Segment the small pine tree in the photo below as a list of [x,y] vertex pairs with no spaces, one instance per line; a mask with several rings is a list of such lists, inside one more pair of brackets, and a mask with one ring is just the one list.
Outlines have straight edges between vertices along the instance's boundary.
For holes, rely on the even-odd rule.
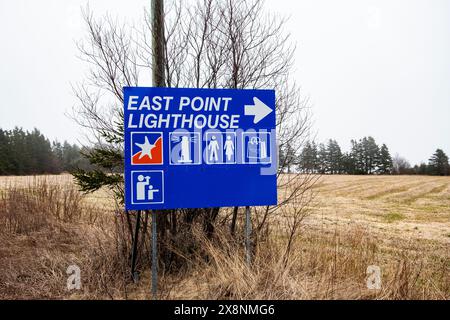
[[331,174],[336,174],[341,172],[342,160],[342,152],[340,147],[336,140],[334,140],[330,139],[327,146],[327,165],[328,169]]
[[448,175],[450,174],[450,170],[449,159],[448,157],[442,149],[437,149],[436,151],[429,160],[429,168],[430,174],[435,175],[442,175],[440,176]]
[[351,174],[355,174],[355,162],[352,156],[352,154],[351,152],[347,152],[343,154],[341,163],[342,169],[342,173]]
[[424,175],[428,175],[429,173],[429,168],[427,164],[422,162],[418,167],[418,171],[417,174]]
[[279,163],[282,168],[288,173],[291,173],[292,167],[296,167],[298,163],[295,161],[298,160],[294,147],[288,142],[283,145],[283,146],[279,148]]
[[365,172],[365,166],[364,151],[362,143],[362,140],[358,141],[352,139],[351,142],[352,147],[351,148],[349,160],[349,164],[351,164],[352,168],[351,167],[352,171],[351,174],[364,174]]
[[329,171],[328,160],[328,154],[327,149],[323,143],[320,143],[318,146],[318,151],[317,155],[318,163],[318,172],[322,174],[324,174],[328,172]]
[[4,130],[0,129],[0,175],[5,175],[9,174],[12,170],[11,165],[11,158],[10,137],[9,132]]
[[307,141],[300,155],[299,164],[299,169],[300,171],[310,173],[315,172],[317,164],[317,149],[314,142],[312,143],[308,141]]
[[381,174],[390,174],[392,171],[392,165],[393,167],[392,159],[388,147],[384,144],[383,144],[380,149],[379,153],[379,157],[378,172]]
[[369,136],[370,137],[364,137],[362,140],[363,158],[364,166],[363,170],[365,174],[371,174],[375,172],[378,166],[379,162],[379,157],[378,159],[379,152],[379,148],[375,141],[373,137]]

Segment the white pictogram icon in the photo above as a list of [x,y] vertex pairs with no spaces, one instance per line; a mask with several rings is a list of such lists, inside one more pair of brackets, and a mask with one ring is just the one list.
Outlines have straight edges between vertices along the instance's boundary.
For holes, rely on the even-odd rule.
[[257,137],[251,137],[248,142],[247,147],[247,157],[251,159],[258,159],[259,157],[259,152],[258,148],[259,142],[259,138]]
[[218,162],[219,160],[218,153],[219,149],[219,145],[216,136],[212,135],[211,140],[208,145],[209,157],[209,161],[212,162]]
[[145,142],[141,144],[142,143],[135,143],[141,150],[141,152],[139,158],[140,159],[144,157],[145,155],[149,156],[150,159],[152,159],[152,155],[151,153],[152,149],[156,146],[154,144],[150,144],[146,135],[145,138]]
[[231,135],[227,135],[226,140],[224,146],[225,154],[228,162],[232,161],[234,154],[235,148],[234,143],[232,139]]
[[191,163],[192,161],[191,156],[190,145],[189,136],[183,136],[182,135],[180,145],[181,143],[181,155],[179,160],[178,158],[178,163]]
[[172,132],[169,134],[170,146],[170,164],[175,165],[193,165],[200,164],[200,154],[201,150],[200,133],[188,132],[182,131],[184,132]]
[[267,150],[266,141],[260,139],[259,143],[260,147],[260,159],[263,159],[267,158]]
[[136,200],[142,201],[143,200],[147,200],[151,201],[154,200],[155,194],[156,193],[160,191],[161,190],[155,189],[154,190],[154,186],[150,184],[150,176],[145,176],[145,178],[142,174],[138,176],[138,181],[136,184]]
[[266,132],[260,132],[258,133],[244,133],[243,137],[243,141],[245,148],[243,153],[244,161],[248,163],[270,163],[271,159],[270,144],[270,133]]
[[215,131],[213,132],[206,132],[205,139],[206,141],[204,153],[205,161],[208,164],[236,164],[236,132],[223,132]]
[[159,165],[163,164],[163,132],[132,132],[131,135],[131,142],[130,140],[131,148],[130,147],[131,154],[131,165]]

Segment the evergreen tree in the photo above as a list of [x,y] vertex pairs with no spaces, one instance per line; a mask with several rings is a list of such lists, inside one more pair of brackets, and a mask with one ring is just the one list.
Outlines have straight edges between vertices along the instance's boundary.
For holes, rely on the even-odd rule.
[[5,130],[0,129],[0,175],[6,175],[12,172],[12,165],[10,140],[10,136],[8,131],[3,131]]
[[319,169],[318,156],[318,148],[317,144],[313,141],[311,144],[311,159],[312,169],[314,173],[317,173]]
[[317,166],[317,148],[315,143],[307,141],[300,155],[299,164],[299,168],[301,171],[311,173],[316,172]]
[[364,137],[361,142],[362,147],[363,165],[363,173],[366,174],[371,174],[375,172],[377,167],[378,167],[379,159],[378,157],[379,153],[379,148],[374,139],[375,138],[368,136],[370,137]]
[[361,140],[359,142],[355,140],[351,139],[351,145],[352,145],[350,153],[349,162],[352,166],[352,174],[363,174],[365,173],[364,169],[365,165],[364,156],[364,150],[362,145]]
[[280,163],[287,173],[291,173],[291,171],[292,167],[296,167],[297,165],[297,158],[295,150],[289,142],[288,142],[284,144],[283,148],[281,148],[283,158],[280,158]]
[[76,145],[71,145],[65,141],[63,146],[57,141],[51,143],[37,128],[29,132],[17,127],[10,131],[0,129],[0,175],[28,175],[32,174],[59,173],[63,170],[70,171],[79,166],[84,168],[88,168],[87,160],[83,159],[81,155],[80,148]]
[[430,174],[430,170],[428,165],[427,164],[422,162],[419,166],[417,166],[416,174],[425,175],[426,175]]
[[41,134],[39,130],[35,128],[31,133],[27,133],[26,138],[26,145],[27,151],[30,156],[30,160],[29,165],[26,169],[28,174],[37,173],[39,174],[44,173],[58,173],[55,167],[57,160],[54,154],[53,154],[50,141],[42,134]]
[[10,134],[11,158],[11,170],[10,174],[15,175],[21,175],[28,174],[29,170],[26,169],[30,167],[31,157],[27,149],[26,142],[26,135],[22,128],[15,127]]
[[347,152],[343,154],[341,163],[342,171],[343,173],[352,174],[356,174],[355,161],[353,157],[351,152]]
[[342,154],[341,149],[339,145],[336,140],[329,139],[327,147],[327,160],[326,162],[328,171],[332,174],[336,174],[341,172],[342,160]]
[[60,142],[56,140],[52,144],[52,151],[57,159],[58,159],[58,161],[62,162],[63,158],[63,153],[62,146]]
[[76,145],[72,145],[65,141],[62,147],[62,169],[65,171],[70,172],[79,167],[81,159],[83,158],[79,155],[81,155],[80,151],[81,152],[80,148]]
[[318,146],[317,159],[317,169],[319,173],[324,174],[328,172],[329,171],[328,162],[328,154],[327,149],[323,143],[320,143]]
[[437,149],[436,151],[429,160],[429,166],[430,174],[435,175],[442,175],[440,176],[449,175],[450,173],[449,159],[448,157],[442,149]]
[[380,147],[379,157],[378,172],[382,174],[390,174],[392,171],[392,158],[389,151],[388,147],[384,144]]

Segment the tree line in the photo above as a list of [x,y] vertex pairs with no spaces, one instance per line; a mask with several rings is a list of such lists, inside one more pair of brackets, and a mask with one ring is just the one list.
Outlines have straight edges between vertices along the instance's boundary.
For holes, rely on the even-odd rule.
[[[330,138],[326,144],[307,141],[299,154],[297,164],[297,169],[302,172],[309,173],[332,174],[411,174],[434,175],[450,175],[450,167],[448,157],[442,149],[437,149],[428,162],[412,167],[407,160],[397,155],[392,157],[386,144],[378,145],[373,137],[368,136],[358,140],[351,140],[351,149],[347,152],[343,152],[337,141]],[[295,157],[295,151],[288,148],[285,150],[280,150],[280,161],[286,158],[290,158]]]
[[16,127],[11,130],[4,130],[0,128],[0,175],[22,175],[45,174],[56,174],[73,170],[77,167],[84,167],[89,166],[88,161],[82,157],[81,148],[74,144],[69,144],[66,140],[62,143],[55,141],[52,142],[47,138],[37,129],[30,131],[26,131],[21,128]]
[[[442,149],[437,149],[428,162],[412,167],[406,159],[397,155],[392,157],[386,144],[377,145],[374,138],[369,136],[358,140],[351,140],[351,150],[344,153],[336,140],[329,139],[327,143],[316,143],[308,140],[297,157],[294,148],[291,148],[288,144],[286,149],[280,150],[280,163],[288,163],[286,171],[290,172],[295,168],[304,173],[337,174],[409,174],[432,175],[450,175],[449,158]],[[55,141],[51,142],[37,128],[30,132],[17,127],[12,130],[0,130],[0,175],[58,174],[62,172],[70,172],[76,169],[91,170],[92,166],[83,154],[87,154],[88,150],[81,148],[75,144],[71,144],[66,141],[62,143]]]

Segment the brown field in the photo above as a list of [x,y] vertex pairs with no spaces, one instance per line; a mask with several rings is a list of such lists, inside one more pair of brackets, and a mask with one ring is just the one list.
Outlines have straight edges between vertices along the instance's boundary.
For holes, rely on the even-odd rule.
[[[174,274],[161,269],[160,298],[238,299],[450,299],[450,177],[394,176],[323,176],[314,187],[315,198],[304,221],[291,256],[287,264],[280,259],[286,237],[279,227],[266,241],[260,241],[254,263],[249,267],[245,264],[242,248],[230,242],[225,232],[219,229],[215,243],[198,237],[204,248],[203,254],[192,258],[186,267]],[[0,299],[149,299],[149,278],[148,259],[141,257],[139,267],[143,276],[139,284],[133,284],[129,277],[129,259],[123,252],[124,246],[129,251],[129,244],[121,242],[115,206],[107,191],[101,191],[85,197],[75,190],[70,175],[39,177],[0,177]],[[68,292],[66,268],[73,263],[81,267],[82,289]],[[382,274],[382,289],[368,289],[366,270],[369,265],[380,266]],[[280,221],[280,217],[274,216],[273,224]]]
[[308,224],[316,226],[321,224],[332,225],[345,225],[360,226],[369,230],[371,234],[376,235],[385,240],[396,239],[411,241],[417,240],[434,242],[444,245],[450,245],[450,177],[401,176],[326,176],[317,184],[316,211],[308,218]]

